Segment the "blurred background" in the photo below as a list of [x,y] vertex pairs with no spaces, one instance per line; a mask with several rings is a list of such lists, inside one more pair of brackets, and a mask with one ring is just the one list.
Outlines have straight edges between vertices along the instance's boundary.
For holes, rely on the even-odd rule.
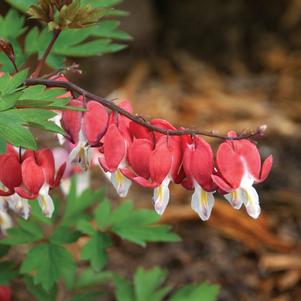
[[[84,75],[80,83],[100,95],[113,97],[128,98],[133,104],[135,112],[146,117],[159,117],[167,119],[175,125],[217,131],[224,133],[231,129],[242,130],[255,128],[263,124],[268,124],[267,136],[258,143],[263,158],[273,153],[275,163],[271,174],[266,182],[256,187],[260,192],[263,214],[259,220],[254,221],[243,212],[232,209],[224,200],[219,200],[214,208],[212,217],[209,222],[201,222],[190,208],[191,193],[180,187],[172,187],[171,202],[162,220],[174,225],[174,230],[182,236],[184,242],[173,244],[157,244],[144,249],[120,243],[119,250],[111,249],[111,266],[125,275],[131,275],[137,265],[148,267],[159,265],[170,271],[170,282],[176,285],[197,281],[208,281],[220,284],[222,288],[219,300],[224,301],[236,300],[243,301],[255,300],[292,301],[301,300],[301,258],[300,254],[301,210],[301,126],[301,0],[254,1],[232,0],[126,0],[120,7],[130,11],[129,17],[122,19],[122,28],[134,37],[126,51],[83,62]],[[151,207],[151,191],[133,186],[129,196],[137,206]],[[120,202],[111,188],[108,193],[114,201]],[[210,139],[215,148],[220,141]],[[99,175],[95,181],[99,186]]]
[[[175,125],[225,133],[231,129],[241,131],[255,128],[263,124],[268,124],[267,134],[258,144],[263,157],[273,154],[275,162],[270,176],[266,182],[256,187],[260,194],[263,213],[256,222],[246,215],[244,210],[236,211],[220,198],[214,207],[212,217],[208,222],[202,222],[190,208],[191,193],[180,187],[172,186],[171,202],[161,221],[174,225],[174,229],[183,239],[181,243],[163,244],[154,244],[144,249],[118,240],[117,248],[110,249],[110,266],[125,276],[130,276],[139,264],[148,268],[157,265],[170,271],[169,282],[176,286],[192,282],[208,281],[222,286],[219,301],[266,301],[301,301],[301,155],[301,0],[255,0],[251,1],[237,0],[127,0],[119,7],[129,11],[130,15],[122,20],[122,29],[132,35],[133,39],[125,51],[80,62],[85,74],[80,78],[72,78],[82,86],[101,96],[121,99],[126,98],[132,102],[135,112],[149,118],[160,117],[168,120]],[[139,207],[151,207],[151,191],[133,185],[129,197]],[[94,186],[107,186],[107,195],[115,202],[122,202],[97,170],[93,182]],[[216,148],[221,141],[210,139],[210,143]]]
[[[101,96],[128,98],[133,104],[135,112],[148,118],[153,117],[165,118],[175,125],[217,131],[224,133],[231,129],[242,130],[255,128],[263,124],[268,124],[267,136],[258,143],[263,158],[273,153],[275,162],[271,175],[265,183],[257,186],[260,194],[263,213],[259,220],[254,221],[243,212],[232,209],[224,200],[219,200],[214,208],[212,217],[209,222],[201,222],[190,208],[191,193],[180,187],[172,187],[171,202],[161,221],[174,224],[174,230],[182,236],[184,242],[173,244],[157,244],[144,249],[120,242],[120,248],[111,250],[111,266],[128,277],[139,264],[148,267],[159,265],[170,271],[170,282],[179,285],[190,282],[207,281],[220,284],[222,288],[219,300],[224,301],[236,300],[243,301],[255,300],[292,301],[301,300],[301,203],[301,126],[301,0],[252,1],[234,0],[126,0],[120,7],[129,11],[130,15],[122,20],[122,28],[134,37],[128,48],[120,53],[83,61],[84,75],[79,82]],[[129,196],[137,206],[151,207],[151,191],[133,186]],[[116,202],[120,202],[111,186],[107,194]],[[220,141],[210,139],[215,149]],[[100,185],[98,172],[95,185]]]

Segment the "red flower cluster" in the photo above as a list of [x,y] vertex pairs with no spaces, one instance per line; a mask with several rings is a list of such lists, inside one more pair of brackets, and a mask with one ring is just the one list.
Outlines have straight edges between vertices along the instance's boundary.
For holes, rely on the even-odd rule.
[[[222,143],[218,149],[215,162],[213,153],[209,144],[198,136],[167,136],[160,133],[151,131],[123,116],[119,116],[114,112],[110,113],[99,103],[95,101],[90,101],[85,105],[83,98],[71,100],[70,104],[79,107],[86,107],[86,112],[72,111],[63,112],[61,123],[67,134],[67,139],[72,145],[72,150],[70,154],[70,161],[77,161],[84,170],[98,162],[120,196],[125,198],[132,181],[142,186],[154,189],[153,200],[155,209],[159,215],[163,213],[169,201],[169,182],[180,184],[187,189],[195,189],[192,198],[192,208],[198,213],[202,220],[208,220],[214,204],[214,191],[223,194],[233,207],[238,209],[244,204],[249,215],[256,219],[259,215],[260,209],[258,195],[252,185],[263,181],[269,174],[272,164],[272,156],[268,157],[261,168],[261,160],[257,147],[251,142],[245,139],[241,140],[228,140]],[[151,125],[168,130],[175,130],[176,128],[166,121],[159,119],[150,120]],[[120,106],[132,114],[132,109],[129,101],[123,101]],[[230,132],[228,137],[234,137],[236,132]]]
[[[45,216],[51,217],[54,210],[53,202],[49,194],[49,190],[58,186],[67,166],[65,177],[71,174],[74,169],[74,162],[78,163],[83,171],[94,165],[99,165],[103,171],[121,197],[126,197],[132,182],[153,189],[153,204],[157,213],[162,215],[168,204],[170,195],[168,186],[171,182],[182,185],[185,189],[194,190],[191,202],[192,207],[198,214],[202,220],[207,220],[210,216],[214,203],[214,193],[217,192],[223,195],[236,210],[244,204],[249,215],[256,219],[260,213],[259,197],[252,184],[264,181],[269,174],[272,164],[272,156],[268,157],[262,165],[259,152],[255,144],[245,139],[239,140],[229,139],[219,145],[215,159],[210,144],[198,136],[192,136],[188,135],[176,136],[165,135],[148,129],[122,115],[107,110],[103,105],[96,101],[91,100],[87,102],[82,96],[76,99],[72,98],[69,104],[74,107],[85,108],[85,111],[67,110],[59,113],[53,121],[62,126],[66,133],[66,137],[60,137],[60,142],[65,143],[66,149],[70,152],[68,160],[64,153],[57,150],[53,154],[51,150],[45,149],[34,151],[17,151],[12,146],[8,146],[6,153],[0,156],[0,228],[4,231],[11,226],[11,221],[6,209],[11,209],[26,219],[30,213],[30,207],[27,200],[37,199]],[[177,130],[168,122],[161,119],[152,119],[149,124],[168,131]],[[122,101],[119,106],[131,114],[132,108],[128,101]],[[60,166],[55,162],[54,154],[60,154],[56,160],[61,162]],[[237,136],[235,132],[229,132],[229,138]],[[65,81],[64,77],[57,79]],[[68,92],[66,96],[72,96]]]
[[56,172],[55,169],[55,162],[52,152],[48,149],[44,149],[36,151],[27,150],[19,153],[14,147],[8,145],[7,150],[5,154],[0,155],[0,221],[2,221],[2,228],[5,228],[4,225],[10,226],[10,219],[6,212],[8,207],[26,219],[29,217],[30,212],[30,208],[28,204],[28,200],[38,199],[40,205],[45,216],[50,217],[52,216],[54,209],[53,203],[51,198],[49,195],[49,190],[56,187],[60,184],[60,180],[64,172],[66,163],[63,163]]

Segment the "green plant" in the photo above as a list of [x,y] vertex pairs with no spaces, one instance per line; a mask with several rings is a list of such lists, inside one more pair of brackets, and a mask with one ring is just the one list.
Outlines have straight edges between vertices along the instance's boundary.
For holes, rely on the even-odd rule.
[[[100,300],[104,297],[110,296],[119,301],[153,301],[168,300],[172,301],[189,300],[214,301],[218,292],[218,286],[205,284],[189,285],[177,290],[171,286],[161,287],[168,273],[158,267],[147,271],[140,267],[136,272],[132,283],[106,267],[109,257],[109,249],[114,247],[115,236],[144,247],[149,242],[175,242],[180,241],[179,236],[172,232],[169,226],[158,224],[158,215],[151,210],[139,209],[134,209],[132,202],[125,202],[113,209],[111,202],[105,198],[103,189],[95,191],[87,189],[79,195],[76,191],[76,181],[74,177],[66,202],[62,202],[62,198],[56,198],[56,215],[51,219],[44,218],[35,201],[32,206],[32,215],[29,221],[17,220],[16,226],[8,230],[7,236],[0,241],[0,253],[1,257],[0,266],[0,285],[10,285],[10,283],[23,283],[30,294],[36,299],[45,301],[64,300],[72,301],[76,300],[87,301]],[[80,252],[80,260],[75,260],[75,252]],[[17,261],[14,255],[18,254]]]

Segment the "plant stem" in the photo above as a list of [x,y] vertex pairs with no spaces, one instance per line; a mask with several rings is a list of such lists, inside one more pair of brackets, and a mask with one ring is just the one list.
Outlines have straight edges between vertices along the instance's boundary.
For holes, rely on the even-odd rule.
[[38,77],[40,74],[47,58],[51,51],[53,47],[61,32],[61,29],[57,29],[53,32],[53,36],[41,59],[39,61],[37,66],[35,70],[32,74],[31,77],[34,78]]
[[247,131],[242,132],[236,137],[230,137],[226,135],[222,135],[218,134],[213,131],[205,131],[190,129],[182,129],[170,130],[162,128],[157,127],[153,125],[140,116],[134,115],[123,109],[110,100],[100,97],[82,88],[71,82],[68,82],[33,78],[25,80],[25,85],[29,86],[36,85],[44,85],[48,87],[57,87],[64,88],[69,91],[84,96],[88,99],[96,101],[112,111],[116,112],[126,117],[136,123],[152,131],[160,133],[168,136],[199,135],[226,140],[256,139],[260,138],[264,135],[266,128],[265,124],[252,131]]

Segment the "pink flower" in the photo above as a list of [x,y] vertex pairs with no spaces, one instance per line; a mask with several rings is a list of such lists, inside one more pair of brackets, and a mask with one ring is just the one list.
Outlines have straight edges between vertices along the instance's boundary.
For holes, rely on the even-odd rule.
[[[154,207],[157,213],[161,215],[165,210],[169,202],[170,194],[168,186],[171,181],[178,183],[182,180],[182,176],[180,172],[182,159],[182,151],[179,137],[168,137],[161,134],[155,135],[149,135],[141,129],[140,136],[145,138],[135,139],[128,149],[128,162],[131,169],[127,168],[121,169],[121,172],[128,178],[140,185],[145,187],[154,188],[153,199]],[[163,128],[173,128],[167,121],[157,120],[152,122],[158,124]]]
[[[270,155],[261,166],[261,160],[259,152],[256,146],[252,142],[245,140],[239,140],[227,141],[221,144],[218,149],[216,161],[217,163],[217,175],[213,175],[212,179],[225,194],[225,197],[235,209],[239,209],[244,204],[249,215],[254,218],[258,217],[261,211],[260,207],[258,194],[252,185],[255,183],[260,183],[266,179],[272,167],[272,156]],[[229,136],[235,137],[237,133],[233,132],[229,132]]]
[[[78,160],[83,170],[87,170],[91,161],[91,147],[95,147],[100,145],[100,141],[107,129],[108,123],[108,113],[104,106],[95,101],[89,101],[86,106],[86,111],[84,112],[68,110],[64,111],[62,115],[62,125],[68,136],[69,141],[73,143],[74,147],[70,154],[69,159],[71,161]],[[74,99],[70,101],[69,105],[81,108],[85,106],[81,98],[79,99]]]
[[[106,133],[102,139],[103,147],[99,149],[100,151],[100,155],[98,159],[100,165],[104,171],[107,177],[111,182],[120,197],[126,197],[126,196],[131,185],[131,181],[126,178],[120,171],[123,168],[127,166],[127,156],[128,148],[131,143],[131,138],[129,132],[129,120],[123,116],[117,116],[116,113],[112,113],[110,117],[109,126]],[[130,112],[132,111],[130,103],[125,99],[119,106]]]
[[192,196],[191,205],[193,210],[196,211],[202,220],[208,220],[214,205],[214,198],[213,193],[216,189],[216,186],[213,182],[211,177],[214,171],[214,163],[213,154],[210,145],[202,139],[198,137],[184,137],[185,140],[184,145],[185,150],[184,153],[183,164],[186,177],[182,184],[186,188],[190,189],[194,188],[195,190]]
[[13,147],[9,146],[8,147],[7,152],[4,154],[0,155],[0,196],[8,196],[14,194],[14,188],[20,185],[22,181],[21,165],[19,161],[19,156],[17,152],[15,151]]
[[43,149],[35,152],[31,151],[26,151],[23,156],[23,160],[21,168],[22,170],[22,175],[23,185],[14,188],[18,195],[25,199],[33,199],[38,198],[39,205],[42,209],[44,215],[48,217],[52,216],[54,209],[53,201],[49,194],[49,190],[58,186],[65,169],[66,163],[62,164],[56,174],[55,169],[55,165],[54,158],[52,152],[48,149]]

